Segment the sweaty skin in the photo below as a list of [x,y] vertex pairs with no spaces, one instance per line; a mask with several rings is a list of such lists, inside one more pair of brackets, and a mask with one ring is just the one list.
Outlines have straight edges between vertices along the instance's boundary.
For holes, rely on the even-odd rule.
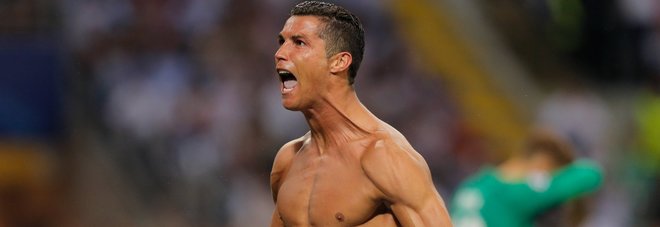
[[398,131],[376,117],[361,104],[352,86],[348,84],[348,68],[352,60],[350,53],[342,52],[326,57],[325,42],[317,33],[323,24],[316,16],[292,16],[287,21],[279,36],[280,47],[275,56],[277,70],[290,72],[295,75],[297,83],[293,89],[285,89],[281,83],[282,103],[286,109],[303,112],[310,129],[307,134],[284,145],[277,153],[271,174],[271,187],[276,208],[273,214],[271,226],[445,226],[452,226],[443,201],[433,185],[429,169],[425,161]]

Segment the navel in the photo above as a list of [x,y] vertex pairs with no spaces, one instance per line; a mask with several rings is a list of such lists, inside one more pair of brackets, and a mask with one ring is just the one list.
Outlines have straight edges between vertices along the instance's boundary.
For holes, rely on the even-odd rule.
[[343,222],[345,219],[344,215],[340,212],[337,212],[335,215],[335,217],[339,222]]

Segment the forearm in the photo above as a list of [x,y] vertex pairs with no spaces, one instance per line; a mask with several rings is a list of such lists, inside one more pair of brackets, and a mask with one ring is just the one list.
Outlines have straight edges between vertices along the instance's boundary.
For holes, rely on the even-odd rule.
[[[548,188],[542,191],[526,190],[524,191],[530,191],[528,197],[535,198],[526,203],[530,212],[536,212],[566,201],[579,197],[597,190],[603,182],[603,176],[602,172],[597,164],[590,161],[580,160],[571,164],[553,175]],[[513,196],[520,194],[513,193]]]
[[579,160],[564,169],[559,171],[553,178],[552,184],[550,188],[550,193],[556,193],[556,196],[565,199],[569,199],[582,194],[592,192],[599,188],[603,179],[603,175],[599,166],[595,162],[584,160]]
[[395,217],[399,222],[401,226],[408,227],[426,226],[431,227],[431,226],[446,227],[451,227],[452,225],[447,211],[444,206],[440,203],[429,203],[427,206],[416,210],[407,206],[397,205],[392,205],[391,209],[394,211]]

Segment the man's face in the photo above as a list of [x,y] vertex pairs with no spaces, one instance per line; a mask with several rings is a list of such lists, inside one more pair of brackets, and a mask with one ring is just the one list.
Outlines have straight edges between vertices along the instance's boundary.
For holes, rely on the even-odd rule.
[[278,38],[280,45],[279,49],[275,54],[276,69],[281,81],[280,86],[282,101],[283,106],[287,109],[292,110],[300,110],[312,107],[323,90],[325,82],[328,78],[329,72],[329,64],[325,48],[326,48],[325,41],[319,37],[319,33],[323,26],[323,22],[314,16],[291,16],[286,22]]

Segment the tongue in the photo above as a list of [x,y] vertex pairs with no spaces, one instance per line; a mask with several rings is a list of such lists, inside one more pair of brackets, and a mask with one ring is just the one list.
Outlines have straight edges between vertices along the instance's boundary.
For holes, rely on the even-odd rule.
[[283,82],[285,88],[290,89],[294,88],[297,84],[297,81],[295,80],[288,80]]

